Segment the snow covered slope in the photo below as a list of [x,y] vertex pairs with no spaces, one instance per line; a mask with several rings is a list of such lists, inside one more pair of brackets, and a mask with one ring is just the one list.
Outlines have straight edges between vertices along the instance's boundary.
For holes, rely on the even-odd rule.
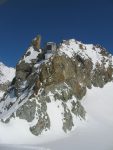
[[[70,150],[76,150],[74,149],[81,150],[111,150],[113,149],[113,137],[112,139],[113,131],[113,107],[112,109],[113,103],[113,91],[112,93],[113,87],[113,82],[112,82],[105,85],[104,88],[97,88],[93,87],[92,90],[88,90],[87,94],[84,99],[82,103],[85,108],[87,112],[87,119],[86,121],[82,121],[78,120],[75,125],[77,127],[72,132],[67,135],[65,134],[64,136],[61,132],[61,135],[52,133],[47,135],[42,135],[38,137],[32,136],[27,128],[27,123],[21,120],[17,122],[17,121],[12,120],[10,124],[8,125],[9,124],[3,125],[5,124],[0,123],[0,143],[15,144],[13,143],[23,144],[21,143],[28,144],[28,148],[30,149],[29,143],[30,144],[36,144],[36,146],[32,149],[36,149],[41,143],[41,147],[45,147],[51,150],[57,150],[61,149]],[[19,131],[18,128],[22,128]],[[62,139],[60,138],[63,137]],[[9,148],[10,150],[10,145]],[[16,150],[16,145],[15,148]],[[18,145],[17,148],[18,150]]]
[[106,68],[110,65],[109,64],[111,60],[111,63],[113,58],[112,55],[107,52],[106,49],[99,45],[96,45],[96,46],[92,44],[83,44],[82,42],[78,41],[74,40],[76,39],[71,39],[67,41],[65,41],[60,45],[59,54],[66,54],[68,57],[73,58],[74,58],[75,55],[78,55],[85,60],[91,59],[89,60],[91,60],[93,64],[93,68],[95,68],[97,63],[99,63],[101,66],[103,62]]
[[113,82],[106,84],[105,87],[102,89],[93,87],[92,90],[88,90],[88,92],[83,102],[83,105],[85,109],[87,112],[87,121],[80,123],[76,125],[76,130],[70,133],[67,138],[46,144],[46,146],[50,148],[52,150],[58,150],[62,149],[69,150],[76,150],[74,149],[81,150],[113,150],[113,91]]
[[11,82],[15,75],[15,69],[10,67],[5,66],[4,64],[0,62],[0,99],[2,97],[6,89],[8,84]]
[[18,145],[14,144],[16,145],[0,145],[0,149],[3,150],[50,150],[50,149],[42,147],[36,146],[30,145],[32,146],[24,145]]

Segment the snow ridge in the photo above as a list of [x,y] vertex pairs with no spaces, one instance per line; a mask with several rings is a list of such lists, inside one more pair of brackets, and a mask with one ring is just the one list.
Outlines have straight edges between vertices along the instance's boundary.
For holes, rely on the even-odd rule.
[[[63,41],[63,43],[61,43],[59,51],[59,54],[62,55],[64,54],[71,58],[74,58],[75,55],[79,55],[80,56],[85,60],[90,59],[93,63],[93,68],[95,69],[97,63],[99,63],[101,65],[104,61],[105,68],[108,68],[110,61],[113,63],[112,59],[113,59],[112,55],[107,53],[105,52],[107,52],[104,48],[99,45],[94,46],[93,44],[84,44],[80,42],[75,40],[76,39],[71,39],[67,41]],[[102,55],[102,52],[106,54]]]

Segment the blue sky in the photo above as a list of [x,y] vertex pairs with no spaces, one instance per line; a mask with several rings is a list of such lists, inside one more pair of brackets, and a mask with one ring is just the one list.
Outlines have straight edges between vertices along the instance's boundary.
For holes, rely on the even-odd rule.
[[64,39],[74,38],[81,41],[85,43],[92,43],[96,44],[99,43],[107,49],[113,54],[113,0],[55,0],[0,0],[0,61],[4,62],[7,65],[11,66],[15,66],[18,61],[25,51],[29,45],[31,41],[38,33],[42,35],[43,44],[48,41],[52,41],[59,42]]

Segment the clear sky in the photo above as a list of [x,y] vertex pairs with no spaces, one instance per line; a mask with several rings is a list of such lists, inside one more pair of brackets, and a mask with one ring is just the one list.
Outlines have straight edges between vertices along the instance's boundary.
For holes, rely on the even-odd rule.
[[48,41],[52,41],[59,42],[64,39],[74,38],[81,41],[85,43],[89,43],[100,44],[113,53],[113,0],[0,0],[0,61],[4,62],[7,65],[11,66],[15,66],[17,62],[29,45],[31,41],[38,33],[42,35],[43,44]]

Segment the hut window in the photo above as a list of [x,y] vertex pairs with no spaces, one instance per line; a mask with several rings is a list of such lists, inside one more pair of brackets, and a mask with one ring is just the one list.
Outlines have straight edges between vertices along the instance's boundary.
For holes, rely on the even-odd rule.
[[47,45],[47,50],[52,50],[52,45]]

